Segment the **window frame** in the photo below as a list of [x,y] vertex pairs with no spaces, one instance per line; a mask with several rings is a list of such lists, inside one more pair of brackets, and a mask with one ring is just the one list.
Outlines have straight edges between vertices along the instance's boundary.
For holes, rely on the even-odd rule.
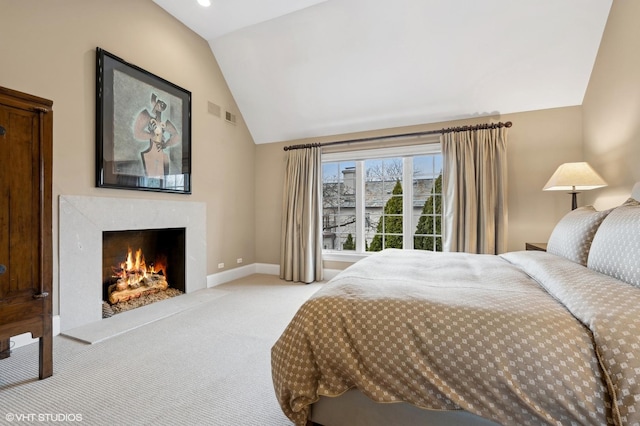
[[[365,192],[364,161],[369,160],[375,160],[389,158],[401,158],[403,162],[403,177],[402,181],[403,193],[403,249],[412,249],[414,241],[413,228],[418,225],[413,223],[413,158],[417,156],[442,154],[441,144],[439,142],[439,137],[426,139],[423,143],[407,146],[378,148],[338,152],[322,153],[322,164],[340,162],[354,162],[356,166],[356,200],[355,204],[356,232],[354,239],[356,246],[356,251],[344,250],[323,249],[323,260],[332,261],[355,262],[376,252],[369,252],[364,250],[365,244]],[[323,185],[323,180],[319,183]]]

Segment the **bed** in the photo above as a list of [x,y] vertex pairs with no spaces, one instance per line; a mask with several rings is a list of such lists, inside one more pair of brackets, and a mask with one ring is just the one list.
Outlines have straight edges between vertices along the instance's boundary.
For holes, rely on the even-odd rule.
[[640,204],[640,185],[636,185],[631,198],[621,206],[600,213],[589,206],[569,212],[554,228],[546,251],[511,252],[499,256],[387,249],[362,260],[345,269],[303,304],[273,347],[271,361],[275,392],[283,412],[298,426],[313,422],[327,426],[388,424],[401,425],[493,425],[640,424]]

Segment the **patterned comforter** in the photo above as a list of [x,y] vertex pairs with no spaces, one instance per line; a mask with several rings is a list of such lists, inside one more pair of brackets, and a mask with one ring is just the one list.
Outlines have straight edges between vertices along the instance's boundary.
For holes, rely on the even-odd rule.
[[306,425],[310,405],[323,396],[337,396],[354,387],[376,402],[407,402],[426,409],[463,409],[505,425],[570,424],[640,424],[640,301],[640,289],[546,252],[515,252],[500,256],[457,253],[437,253],[389,249],[358,262],[335,277],[302,306],[272,349],[272,372],[276,395],[285,414],[298,425]]

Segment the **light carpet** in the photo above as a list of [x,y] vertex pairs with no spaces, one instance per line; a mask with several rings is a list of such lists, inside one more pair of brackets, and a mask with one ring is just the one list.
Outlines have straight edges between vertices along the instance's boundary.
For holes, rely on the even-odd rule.
[[321,283],[307,285],[287,283],[273,276],[257,274],[214,288],[225,293],[164,318],[92,345],[62,336],[54,337],[54,376],[44,380],[37,380],[38,352],[37,343],[14,349],[9,358],[0,361],[0,424],[167,425],[258,425],[263,426],[292,424],[282,413],[273,392],[270,368],[270,349],[302,303],[321,287]]

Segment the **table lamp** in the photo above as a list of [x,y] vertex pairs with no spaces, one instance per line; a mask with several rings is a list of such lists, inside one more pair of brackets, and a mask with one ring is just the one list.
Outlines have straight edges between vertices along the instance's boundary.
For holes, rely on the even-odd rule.
[[577,209],[577,193],[581,191],[589,190],[607,186],[606,182],[603,179],[587,162],[572,162],[560,165],[545,185],[543,190],[559,190],[568,191],[572,196],[572,210]]

